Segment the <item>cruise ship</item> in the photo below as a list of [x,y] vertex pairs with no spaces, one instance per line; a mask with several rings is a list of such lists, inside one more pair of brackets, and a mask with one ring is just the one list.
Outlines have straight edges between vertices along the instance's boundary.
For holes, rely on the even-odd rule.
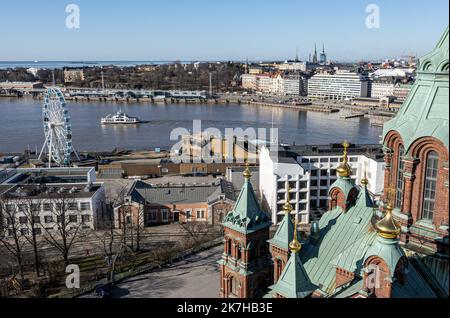
[[137,124],[142,122],[139,118],[135,117],[128,116],[127,114],[120,110],[114,115],[108,115],[105,117],[101,119],[101,124]]

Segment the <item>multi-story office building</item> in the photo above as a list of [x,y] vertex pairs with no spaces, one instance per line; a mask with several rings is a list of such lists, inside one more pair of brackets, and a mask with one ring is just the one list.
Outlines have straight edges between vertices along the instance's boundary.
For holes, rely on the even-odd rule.
[[[20,224],[18,230],[24,235],[30,235],[30,223],[28,219],[32,210],[34,218],[33,223],[37,234],[43,234],[47,232],[55,231],[62,222],[60,218],[64,216],[65,222],[69,228],[79,228],[94,230],[102,228],[105,221],[109,221],[111,216],[108,212],[105,205],[105,190],[103,184],[96,182],[95,168],[52,168],[50,169],[11,169],[0,172],[0,235],[11,235],[11,229],[10,225],[16,222]],[[15,216],[15,220],[11,220],[11,216]]]
[[399,83],[395,85],[393,95],[396,99],[397,101],[401,102],[405,101],[413,86],[413,84],[405,84]]
[[295,96],[301,95],[301,77],[298,75],[286,75],[283,80],[283,94],[286,95],[297,95]]
[[314,98],[343,100],[346,99],[352,99],[358,97],[368,97],[368,78],[356,73],[341,71],[339,71],[334,74],[317,74],[310,78],[308,82],[308,96]]
[[394,95],[394,88],[395,86],[394,81],[390,80],[383,80],[379,79],[381,80],[375,80],[371,82],[370,83],[370,88],[371,96],[369,97],[376,99],[381,99],[386,97],[390,97]]
[[[284,216],[283,208],[286,198],[286,188],[290,189],[290,199],[294,209],[293,214],[297,216],[300,223],[307,224],[314,219],[319,218],[323,212],[327,210],[328,194],[330,186],[337,178],[336,170],[340,163],[343,149],[342,145],[330,145],[326,146],[280,146],[277,152],[271,150],[264,146],[260,152],[260,190],[263,200],[270,209],[273,224],[278,224]],[[369,181],[368,190],[376,197],[380,195],[383,189],[384,181],[383,177],[385,164],[381,147],[377,145],[352,145],[349,149],[349,163],[354,172],[352,176],[357,183],[363,178],[365,172]]]

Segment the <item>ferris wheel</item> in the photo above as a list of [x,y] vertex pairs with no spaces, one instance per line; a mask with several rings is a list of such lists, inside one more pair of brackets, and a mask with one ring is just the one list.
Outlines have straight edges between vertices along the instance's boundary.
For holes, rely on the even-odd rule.
[[61,92],[58,88],[51,87],[53,88],[48,88],[44,96],[43,113],[43,124],[45,137],[45,141],[38,159],[43,157],[45,149],[48,157],[48,164],[50,168],[53,161],[58,166],[69,166],[71,162],[71,156],[74,151],[72,143],[72,133],[70,119],[63,94]]

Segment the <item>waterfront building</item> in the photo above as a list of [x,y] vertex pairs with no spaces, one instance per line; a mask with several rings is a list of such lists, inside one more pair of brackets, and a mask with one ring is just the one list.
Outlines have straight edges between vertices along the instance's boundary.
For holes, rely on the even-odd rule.
[[284,74],[280,72],[278,72],[271,75],[271,85],[269,91],[270,94],[277,95],[283,95],[285,85]]
[[376,99],[382,99],[382,98],[394,96],[394,92],[395,84],[393,80],[389,80],[385,79],[384,80],[378,79],[380,80],[375,80],[370,82],[370,97]]
[[[287,195],[286,189],[289,185],[290,201],[293,207],[292,215],[296,217],[301,225],[307,225],[321,217],[328,207],[328,192],[330,187],[337,178],[337,169],[342,151],[342,145],[325,145],[323,146],[280,146],[276,153],[264,146],[260,152],[260,190],[263,200],[267,205],[270,211],[272,223],[277,224],[282,220],[284,214],[282,207]],[[349,149],[349,162],[354,180],[361,180],[365,170],[370,181],[368,191],[377,198],[382,193],[384,180],[384,168],[383,153],[381,147],[377,145],[352,145]]]
[[[76,228],[80,227],[84,229],[95,230],[104,228],[104,223],[110,220],[110,216],[106,210],[105,191],[103,183],[96,182],[95,168],[51,168],[49,169],[8,169],[0,172],[0,228],[3,235],[10,235],[12,221],[8,220],[12,213],[19,219],[20,226],[18,230],[24,235],[31,235],[30,222],[27,218],[32,210],[35,216],[33,222],[38,236],[47,232],[56,231],[60,223],[57,219],[64,215],[69,228]],[[1,209],[9,209],[9,215],[6,210]]]
[[368,97],[368,78],[359,74],[343,71],[338,71],[334,74],[317,74],[311,77],[308,82],[308,96],[312,98],[331,99],[343,100],[346,99],[352,99],[358,97]]
[[300,75],[285,75],[283,79],[283,94],[286,95],[290,95],[297,96],[301,95],[302,81],[302,79]]
[[256,88],[256,76],[252,74],[243,74],[241,78],[242,84],[242,88],[244,89],[255,90]]
[[320,221],[312,226],[308,236],[298,234],[297,222],[293,222],[290,216],[293,209],[288,195],[283,205],[283,218],[274,235],[269,239],[270,220],[261,208],[249,180],[251,173],[247,170],[243,173],[246,180],[234,208],[224,219],[224,251],[219,261],[220,273],[220,296],[224,298],[411,298],[435,298],[443,295],[432,287],[429,274],[422,271],[421,264],[409,257],[399,243],[400,224],[392,218],[392,205],[390,200],[382,213],[375,205],[367,188],[369,181],[363,176],[360,187],[354,182],[347,152],[348,144],[344,144],[343,160],[337,169],[338,177],[330,188],[328,204],[329,210]]
[[224,180],[219,180],[211,183],[199,184],[151,184],[140,181],[136,181],[132,186],[125,197],[124,202],[114,207],[115,228],[122,228],[125,226],[134,226],[147,227],[162,224],[176,223],[201,222],[216,225],[220,223],[225,215],[232,209],[235,198],[232,184]]
[[397,83],[394,88],[393,95],[397,101],[402,102],[404,102],[409,94],[412,88],[413,88],[413,84],[409,83],[405,84],[401,83]]
[[260,74],[256,76],[256,81],[255,90],[266,93],[270,93],[272,84],[272,78],[271,74]]
[[85,80],[84,71],[83,69],[64,69],[64,82],[67,83],[71,83],[80,82]]
[[10,82],[6,81],[8,82],[0,82],[0,89],[7,90],[12,90],[25,91],[37,89],[43,89],[44,87],[43,83],[41,82]]

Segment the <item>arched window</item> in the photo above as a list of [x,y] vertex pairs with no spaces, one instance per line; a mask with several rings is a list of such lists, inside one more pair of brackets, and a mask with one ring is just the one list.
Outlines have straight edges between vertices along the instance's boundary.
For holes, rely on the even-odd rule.
[[438,163],[439,157],[437,152],[431,151],[428,155],[426,161],[425,174],[424,187],[423,198],[422,215],[422,219],[432,221],[434,216],[435,204],[436,191],[438,171]]
[[401,209],[402,207],[403,198],[404,176],[404,161],[405,150],[403,145],[400,145],[398,149],[398,154],[397,171],[396,192],[395,208]]
[[232,243],[231,239],[228,239],[227,242],[227,251],[226,251],[228,255],[232,255]]
[[283,269],[283,261],[279,259],[277,259],[277,277],[279,278],[281,276]]
[[242,257],[241,247],[238,245],[237,246],[237,258],[239,261]]
[[232,276],[230,276],[229,281],[229,293],[233,295],[236,295],[237,297],[237,284],[236,279]]

